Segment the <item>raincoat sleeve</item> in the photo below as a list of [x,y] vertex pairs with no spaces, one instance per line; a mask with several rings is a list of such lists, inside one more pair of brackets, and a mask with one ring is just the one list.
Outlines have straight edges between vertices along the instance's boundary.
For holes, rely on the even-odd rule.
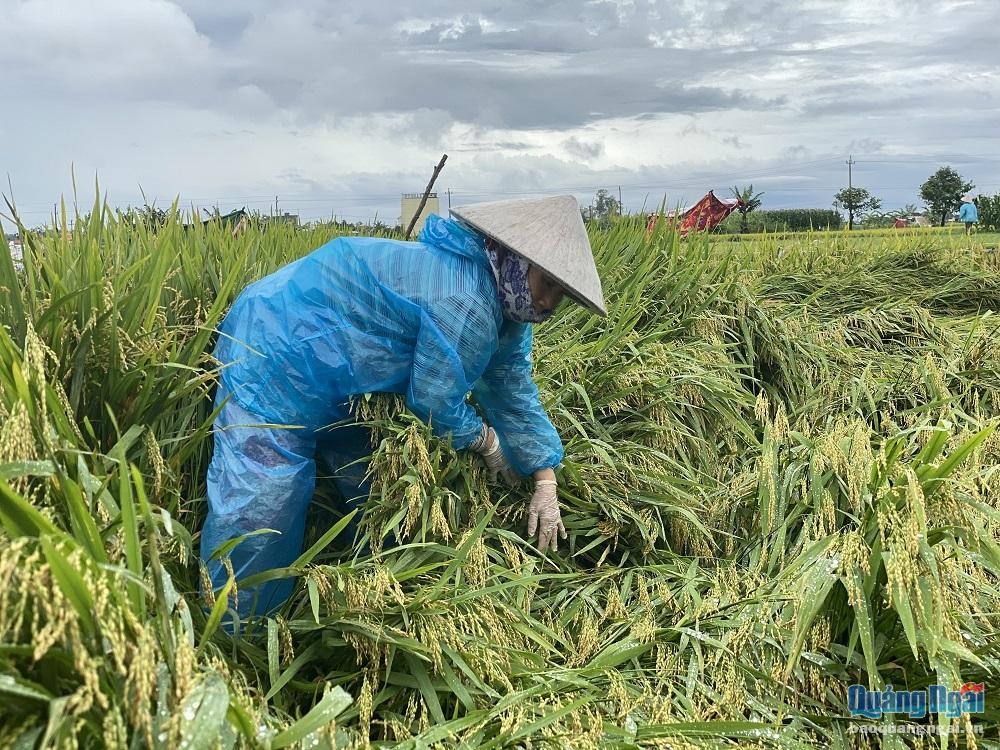
[[523,475],[529,476],[537,470],[557,466],[563,457],[563,447],[558,434],[543,408],[538,389],[531,375],[532,330],[530,324],[506,324],[500,338],[499,348],[489,362],[485,371],[473,389],[473,396],[499,437],[504,451],[512,466]]
[[440,437],[451,437],[453,448],[464,450],[478,438],[483,424],[482,419],[466,401],[466,397],[494,347],[496,325],[487,309],[473,298],[456,295],[438,301],[424,312],[415,345],[410,380],[406,395],[407,406],[417,417],[430,424],[434,434]]

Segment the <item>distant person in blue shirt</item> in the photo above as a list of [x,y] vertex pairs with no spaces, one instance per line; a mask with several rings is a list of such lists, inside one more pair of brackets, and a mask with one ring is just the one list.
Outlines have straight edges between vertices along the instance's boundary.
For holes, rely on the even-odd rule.
[[959,220],[965,224],[966,234],[970,235],[974,224],[978,223],[978,214],[976,206],[971,195],[968,195],[962,198],[963,202],[959,211]]
[[[231,569],[236,580],[292,565],[301,553],[308,508],[313,497],[317,460],[331,472],[348,508],[365,502],[370,489],[365,458],[372,452],[367,428],[352,421],[350,399],[377,392],[401,394],[410,410],[456,449],[478,452],[494,475],[533,477],[534,491],[528,507],[527,536],[538,532],[538,549],[551,550],[567,535],[561,520],[554,469],[564,456],[560,437],[544,411],[532,373],[532,325],[549,317],[564,294],[598,314],[605,315],[601,286],[576,199],[569,195],[550,198],[493,202],[452,209],[453,219],[429,216],[417,242],[361,237],[339,237],[244,289],[223,320],[214,355],[221,364],[212,460],[207,473],[208,515],[201,534],[201,555],[215,590],[226,584]],[[253,585],[238,585],[239,616],[269,614],[290,595],[295,579],[284,577]],[[226,542],[244,537],[233,549]]]

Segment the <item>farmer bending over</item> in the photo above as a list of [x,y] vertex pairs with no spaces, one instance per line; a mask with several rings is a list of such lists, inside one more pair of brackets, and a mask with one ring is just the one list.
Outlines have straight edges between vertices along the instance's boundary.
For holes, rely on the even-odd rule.
[[[576,200],[568,195],[551,198],[494,202],[452,209],[453,220],[430,215],[416,243],[374,238],[340,237],[244,289],[223,321],[214,355],[223,365],[215,404],[222,407],[215,422],[213,457],[207,474],[208,514],[201,536],[201,555],[216,589],[227,581],[227,570],[209,556],[228,540],[265,528],[281,533],[252,535],[232,549],[230,558],[237,580],[269,569],[289,566],[301,553],[307,510],[314,492],[317,458],[333,471],[339,491],[350,508],[364,502],[370,489],[363,459],[370,452],[368,430],[359,424],[323,430],[350,417],[349,399],[373,392],[404,394],[408,408],[455,447],[480,453],[490,470],[512,482],[518,474],[534,477],[534,491],[528,507],[528,536],[538,532],[538,549],[556,549],[557,536],[567,537],[561,520],[554,470],[563,457],[562,442],[543,409],[531,372],[532,325],[549,317],[565,293],[598,314],[605,315],[601,285]],[[294,581],[283,579],[238,591],[240,615],[269,613],[290,595]],[[489,424],[465,399],[470,392]]]

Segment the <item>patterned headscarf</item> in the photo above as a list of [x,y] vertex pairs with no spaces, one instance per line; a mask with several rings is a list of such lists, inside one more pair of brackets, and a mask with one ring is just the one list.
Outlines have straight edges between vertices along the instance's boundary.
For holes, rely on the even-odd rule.
[[497,285],[503,316],[510,321],[538,323],[548,318],[552,313],[539,314],[535,309],[528,281],[528,272],[531,266],[530,262],[508,249],[500,243],[488,237],[485,240],[485,248]]

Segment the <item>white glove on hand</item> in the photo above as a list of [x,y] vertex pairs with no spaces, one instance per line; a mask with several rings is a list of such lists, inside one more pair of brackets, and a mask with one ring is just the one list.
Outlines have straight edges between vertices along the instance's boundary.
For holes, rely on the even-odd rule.
[[538,534],[537,549],[544,552],[550,549],[556,552],[557,546],[557,535],[563,539],[567,539],[567,533],[561,520],[561,516],[557,494],[557,481],[548,479],[535,480],[535,489],[528,510],[528,526],[527,530],[529,538],[534,534],[537,528]]
[[499,473],[506,483],[512,486],[518,484],[520,480],[519,476],[506,459],[495,431],[484,423],[480,436],[469,448],[480,454],[483,458],[490,473],[491,479],[495,481]]

